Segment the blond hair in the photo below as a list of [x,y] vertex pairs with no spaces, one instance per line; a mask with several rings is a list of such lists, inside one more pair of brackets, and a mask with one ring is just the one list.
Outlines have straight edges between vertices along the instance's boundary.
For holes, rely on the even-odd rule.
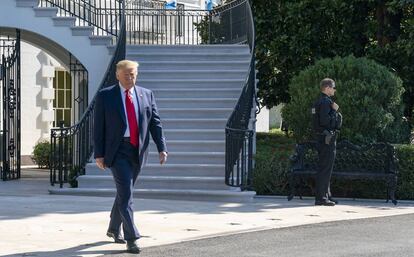
[[135,61],[127,60],[123,60],[119,61],[116,65],[116,69],[117,71],[125,69],[130,68],[138,69],[139,65],[139,63]]

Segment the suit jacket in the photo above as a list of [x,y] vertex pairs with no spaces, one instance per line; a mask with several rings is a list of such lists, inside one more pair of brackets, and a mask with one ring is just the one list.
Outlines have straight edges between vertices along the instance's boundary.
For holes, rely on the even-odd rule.
[[[108,87],[99,91],[96,98],[94,114],[94,157],[97,158],[103,157],[106,166],[111,167],[119,147],[123,139],[127,125],[119,84]],[[166,143],[154,96],[151,90],[149,90],[135,85],[135,89],[138,105],[139,144],[139,153],[137,157],[141,168],[145,163],[147,158],[149,141],[149,135],[151,134],[159,152],[163,151],[167,151]]]

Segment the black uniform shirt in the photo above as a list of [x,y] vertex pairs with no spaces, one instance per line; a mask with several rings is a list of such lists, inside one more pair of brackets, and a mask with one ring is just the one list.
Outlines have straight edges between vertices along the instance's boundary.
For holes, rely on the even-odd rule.
[[337,112],[332,107],[333,102],[331,98],[327,95],[323,93],[321,93],[320,97],[315,103],[313,108],[312,113],[314,117],[314,129],[316,133],[321,133],[325,130],[333,131],[338,129],[337,118]]

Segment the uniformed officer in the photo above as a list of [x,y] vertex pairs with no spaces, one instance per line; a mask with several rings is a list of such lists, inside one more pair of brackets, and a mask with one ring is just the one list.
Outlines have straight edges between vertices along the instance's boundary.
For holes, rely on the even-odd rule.
[[339,106],[331,98],[335,93],[335,81],[329,78],[326,78],[321,81],[320,86],[321,94],[318,100],[314,104],[312,109],[313,123],[313,127],[318,145],[319,164],[318,171],[316,178],[316,186],[315,205],[333,206],[338,202],[331,198],[330,187],[330,181],[334,163],[336,152],[336,142],[337,130],[339,130],[342,124],[342,115],[338,112]]

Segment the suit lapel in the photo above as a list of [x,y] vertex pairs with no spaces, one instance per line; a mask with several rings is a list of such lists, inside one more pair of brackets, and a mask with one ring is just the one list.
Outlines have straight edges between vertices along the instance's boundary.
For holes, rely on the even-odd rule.
[[141,147],[143,142],[142,139],[143,138],[142,131],[143,131],[142,122],[144,115],[143,110],[144,112],[143,101],[143,96],[141,88],[137,86],[135,86],[134,89],[135,89],[135,93],[136,99],[138,103],[138,118],[139,134],[139,144]]
[[125,125],[127,124],[125,114],[124,107],[122,101],[121,91],[118,84],[114,87],[114,103]]

